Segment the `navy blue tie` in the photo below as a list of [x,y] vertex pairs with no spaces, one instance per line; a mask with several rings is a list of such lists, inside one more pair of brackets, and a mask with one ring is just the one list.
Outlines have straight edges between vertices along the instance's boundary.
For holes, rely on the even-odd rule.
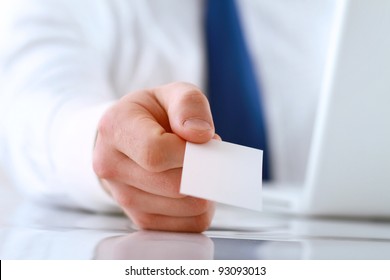
[[270,180],[271,174],[269,159],[269,150],[267,144],[266,129],[260,96],[260,89],[257,83],[254,70],[240,25],[239,15],[234,0],[207,0],[205,9],[206,38],[208,61],[208,94],[217,133],[226,141],[263,150],[263,180]]

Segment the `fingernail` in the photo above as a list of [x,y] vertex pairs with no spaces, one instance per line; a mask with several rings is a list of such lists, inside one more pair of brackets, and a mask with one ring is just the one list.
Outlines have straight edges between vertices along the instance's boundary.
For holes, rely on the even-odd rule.
[[212,127],[211,126],[207,121],[201,119],[193,118],[191,119],[187,119],[183,124],[184,127],[187,128],[194,130],[199,130],[203,131],[207,130],[211,130]]

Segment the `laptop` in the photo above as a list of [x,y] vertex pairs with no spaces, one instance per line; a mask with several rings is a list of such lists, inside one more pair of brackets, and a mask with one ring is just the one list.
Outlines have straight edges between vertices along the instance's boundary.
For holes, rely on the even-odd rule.
[[321,216],[390,218],[390,1],[386,0],[369,1],[365,0],[345,0],[337,2],[340,6],[335,20],[327,63],[310,153],[304,186],[295,187],[277,186],[263,189],[264,210]]

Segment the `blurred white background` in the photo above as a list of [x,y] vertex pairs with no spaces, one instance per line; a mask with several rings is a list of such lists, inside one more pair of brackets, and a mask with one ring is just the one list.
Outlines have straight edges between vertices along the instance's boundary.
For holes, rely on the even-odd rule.
[[[0,166],[0,221],[4,221],[3,217],[5,217],[11,213],[18,203],[17,202],[21,200],[20,194],[19,194],[13,189],[8,181],[5,175]],[[2,209],[7,209],[7,211],[2,211]]]

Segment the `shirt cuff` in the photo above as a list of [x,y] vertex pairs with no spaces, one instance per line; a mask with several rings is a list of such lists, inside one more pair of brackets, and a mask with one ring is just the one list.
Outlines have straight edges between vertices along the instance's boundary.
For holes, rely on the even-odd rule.
[[112,105],[114,101],[87,107],[79,106],[75,108],[66,108],[66,110],[61,110],[52,124],[51,145],[52,162],[54,166],[55,171],[52,177],[51,184],[57,184],[57,187],[61,188],[60,193],[64,193],[78,207],[96,212],[120,212],[120,209],[108,193],[103,188],[97,176],[94,172],[92,167],[93,151],[97,130],[98,123],[105,111]]

